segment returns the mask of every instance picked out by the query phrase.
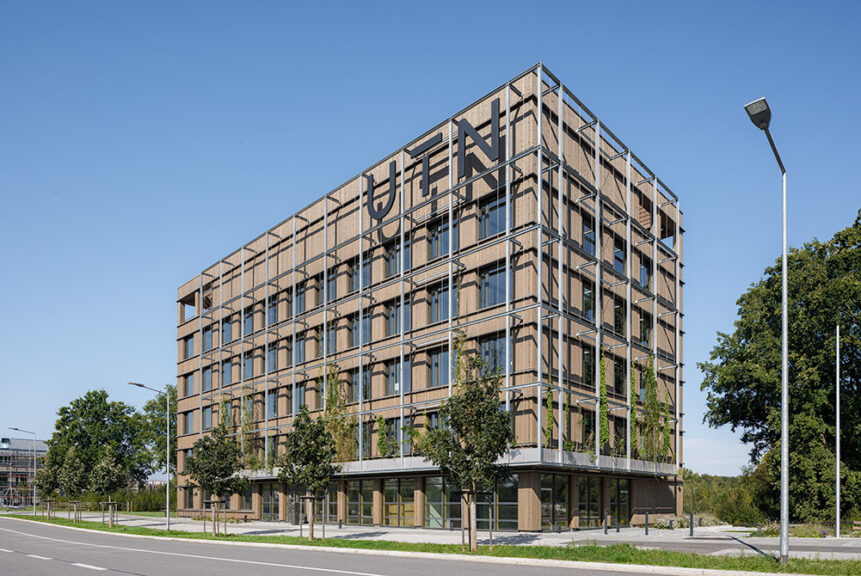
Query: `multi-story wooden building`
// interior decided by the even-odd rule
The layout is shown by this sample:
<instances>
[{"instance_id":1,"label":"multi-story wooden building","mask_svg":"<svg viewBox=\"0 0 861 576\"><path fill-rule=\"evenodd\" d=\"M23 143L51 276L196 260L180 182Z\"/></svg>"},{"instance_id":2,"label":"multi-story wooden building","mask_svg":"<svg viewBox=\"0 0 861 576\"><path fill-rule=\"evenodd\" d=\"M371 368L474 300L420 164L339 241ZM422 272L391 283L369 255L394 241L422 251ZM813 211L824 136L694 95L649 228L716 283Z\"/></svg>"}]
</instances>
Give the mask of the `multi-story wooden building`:
<instances>
[{"instance_id":1,"label":"multi-story wooden building","mask_svg":"<svg viewBox=\"0 0 861 576\"><path fill-rule=\"evenodd\" d=\"M413 448L402 429L437 425L439 403L452 393L452 337L460 329L467 335L469 346L499 369L503 381L502 404L511 414L517 443L505 458L514 475L479 507L485 525L491 508L498 529L582 528L599 526L607 514L624 524L641 521L642 513L673 514L681 512L682 334L682 220L678 198L615 135L540 63L503 85L208 268L178 289L179 468L196 440L225 417L234 433L254 441L253 488L228 502L232 513L273 520L294 520L296 492L278 482L272 463L302 403L315 415L323 414L328 368L335 367L348 410L358 420L355 458L342 464L342 476L330 491L328 517L348 523L440 527L460 524L461 511L457 493ZM632 437L629 419L644 420L646 370L653 365L662 425L669 428L670 442L666 452L641 460L641 438ZM201 510L205 496L185 488L179 476L179 509ZM610 438L600 437L600 411L608 411ZM607 403L600 405L601 361L605 364ZM381 421L391 445L390 453L380 454Z\"/></svg>"}]
</instances>

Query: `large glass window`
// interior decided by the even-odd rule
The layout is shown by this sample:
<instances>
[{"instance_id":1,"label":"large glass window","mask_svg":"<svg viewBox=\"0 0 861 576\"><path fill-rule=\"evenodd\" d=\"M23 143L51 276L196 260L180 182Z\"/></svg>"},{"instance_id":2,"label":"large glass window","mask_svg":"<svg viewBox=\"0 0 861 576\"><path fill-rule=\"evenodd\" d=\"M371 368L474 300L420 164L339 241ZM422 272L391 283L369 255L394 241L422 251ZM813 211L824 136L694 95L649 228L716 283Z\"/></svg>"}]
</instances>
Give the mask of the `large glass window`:
<instances>
[{"instance_id":1,"label":"large glass window","mask_svg":"<svg viewBox=\"0 0 861 576\"><path fill-rule=\"evenodd\" d=\"M369 480L354 480L349 482L347 493L347 524L373 525L373 481Z\"/></svg>"},{"instance_id":2,"label":"large glass window","mask_svg":"<svg viewBox=\"0 0 861 576\"><path fill-rule=\"evenodd\" d=\"M505 302L505 277L506 277L504 265L496 265L491 268L486 269L480 273L480 307L483 308L493 306Z\"/></svg>"},{"instance_id":3,"label":"large glass window","mask_svg":"<svg viewBox=\"0 0 861 576\"><path fill-rule=\"evenodd\" d=\"M595 256L595 235L593 227L592 228L593 223L591 219L587 222L584 218L582 233L582 243L584 251L591 256Z\"/></svg>"},{"instance_id":4,"label":"large glass window","mask_svg":"<svg viewBox=\"0 0 861 576\"><path fill-rule=\"evenodd\" d=\"M447 283L441 283L429 289L428 300L429 298L429 323L436 323L449 319L449 288ZM457 291L455 290L452 295L451 308L453 311L453 316L456 316L458 304L457 297Z\"/></svg>"},{"instance_id":5,"label":"large glass window","mask_svg":"<svg viewBox=\"0 0 861 576\"><path fill-rule=\"evenodd\" d=\"M277 483L265 483L262 487L262 521L275 522L279 520L279 511L280 485Z\"/></svg>"},{"instance_id":6,"label":"large glass window","mask_svg":"<svg viewBox=\"0 0 861 576\"><path fill-rule=\"evenodd\" d=\"M614 319L613 323L614 331L621 336L626 336L626 311L625 302L620 299L614 299Z\"/></svg>"},{"instance_id":7,"label":"large glass window","mask_svg":"<svg viewBox=\"0 0 861 576\"><path fill-rule=\"evenodd\" d=\"M210 430L212 427L212 406L204 406L203 409L203 430Z\"/></svg>"},{"instance_id":8,"label":"large glass window","mask_svg":"<svg viewBox=\"0 0 861 576\"><path fill-rule=\"evenodd\" d=\"M211 365L203 369L202 388L203 392L212 390L212 370Z\"/></svg>"},{"instance_id":9,"label":"large glass window","mask_svg":"<svg viewBox=\"0 0 861 576\"><path fill-rule=\"evenodd\" d=\"M306 349L306 341L305 343L306 333L296 335L296 344L294 347L294 364L304 363L306 359L305 355Z\"/></svg>"},{"instance_id":10,"label":"large glass window","mask_svg":"<svg viewBox=\"0 0 861 576\"><path fill-rule=\"evenodd\" d=\"M203 351L208 351L212 349L212 327L208 327L203 330Z\"/></svg>"},{"instance_id":11,"label":"large glass window","mask_svg":"<svg viewBox=\"0 0 861 576\"><path fill-rule=\"evenodd\" d=\"M328 298L328 302L332 302L337 299L337 276L333 270L329 270L327 277L327 282L326 297Z\"/></svg>"},{"instance_id":12,"label":"large glass window","mask_svg":"<svg viewBox=\"0 0 861 576\"><path fill-rule=\"evenodd\" d=\"M505 220L505 196L501 194L484 201L479 208L480 228L480 239L491 237L504 231L506 223Z\"/></svg>"},{"instance_id":13,"label":"large glass window","mask_svg":"<svg viewBox=\"0 0 861 576\"><path fill-rule=\"evenodd\" d=\"M268 418L276 418L278 415L278 407L277 396L274 391L270 391L267 396L267 412Z\"/></svg>"},{"instance_id":14,"label":"large glass window","mask_svg":"<svg viewBox=\"0 0 861 576\"><path fill-rule=\"evenodd\" d=\"M411 478L389 478L384 481L384 492L383 525L388 526L414 526L414 500L415 480Z\"/></svg>"},{"instance_id":15,"label":"large glass window","mask_svg":"<svg viewBox=\"0 0 861 576\"><path fill-rule=\"evenodd\" d=\"M293 413L299 413L302 406L306 406L306 388L305 384L297 384L295 387L295 392L293 400Z\"/></svg>"},{"instance_id":16,"label":"large glass window","mask_svg":"<svg viewBox=\"0 0 861 576\"><path fill-rule=\"evenodd\" d=\"M651 290L651 271L652 265L650 259L644 256L640 257L639 282L641 287L647 290Z\"/></svg>"},{"instance_id":17,"label":"large glass window","mask_svg":"<svg viewBox=\"0 0 861 576\"><path fill-rule=\"evenodd\" d=\"M494 530L507 530L514 531L518 530L517 506L518 500L517 475L514 475L505 482L496 484L495 489L491 494L480 494L477 500L477 530L485 530L489 529L491 506L493 509Z\"/></svg>"},{"instance_id":18,"label":"large glass window","mask_svg":"<svg viewBox=\"0 0 861 576\"><path fill-rule=\"evenodd\" d=\"M386 362L386 396L399 395L401 391L400 383L401 379L400 363L399 359L393 359ZM409 393L411 388L410 384L411 380L411 367L409 359L405 357L403 369L404 393Z\"/></svg>"},{"instance_id":19,"label":"large glass window","mask_svg":"<svg viewBox=\"0 0 861 576\"><path fill-rule=\"evenodd\" d=\"M621 395L625 394L625 364L624 360L618 359L614 359L613 361L614 381L614 390L615 394Z\"/></svg>"},{"instance_id":20,"label":"large glass window","mask_svg":"<svg viewBox=\"0 0 861 576\"><path fill-rule=\"evenodd\" d=\"M620 274L625 274L625 241L619 238L614 238L614 270Z\"/></svg>"},{"instance_id":21,"label":"large glass window","mask_svg":"<svg viewBox=\"0 0 861 576\"><path fill-rule=\"evenodd\" d=\"M397 240L390 243L386 246L385 261L385 277L388 278L398 274L400 271L400 260L401 252L400 241ZM408 271L411 266L410 241L405 241L403 254L404 264L404 270Z\"/></svg>"},{"instance_id":22,"label":"large glass window","mask_svg":"<svg viewBox=\"0 0 861 576\"><path fill-rule=\"evenodd\" d=\"M245 336L254 332L254 319L253 310L250 308L245 310L245 319L244 330Z\"/></svg>"},{"instance_id":23,"label":"large glass window","mask_svg":"<svg viewBox=\"0 0 861 576\"><path fill-rule=\"evenodd\" d=\"M222 342L226 344L232 341L232 323L230 318L223 320L222 327Z\"/></svg>"},{"instance_id":24,"label":"large glass window","mask_svg":"<svg viewBox=\"0 0 861 576\"><path fill-rule=\"evenodd\" d=\"M424 523L425 527L450 529L461 528L461 512L460 489L446 482L441 476L425 477L425 500Z\"/></svg>"},{"instance_id":25,"label":"large glass window","mask_svg":"<svg viewBox=\"0 0 861 576\"><path fill-rule=\"evenodd\" d=\"M449 251L449 242L451 241L452 250L457 250L458 246L458 232L456 223L450 235L450 228L447 216L433 223L428 226L428 236L429 246L428 259L432 260L447 255Z\"/></svg>"},{"instance_id":26,"label":"large glass window","mask_svg":"<svg viewBox=\"0 0 861 576\"><path fill-rule=\"evenodd\" d=\"M630 522L630 489L629 480L625 478L611 478L609 487L610 491L610 524L614 527L617 523L621 526L628 526Z\"/></svg>"},{"instance_id":27,"label":"large glass window","mask_svg":"<svg viewBox=\"0 0 861 576\"><path fill-rule=\"evenodd\" d=\"M598 528L601 524L600 501L600 485L601 479L596 477L587 476L578 478L578 507L579 529Z\"/></svg>"},{"instance_id":28,"label":"large glass window","mask_svg":"<svg viewBox=\"0 0 861 576\"><path fill-rule=\"evenodd\" d=\"M651 315L641 311L639 323L639 336L640 346L649 347L651 339L652 322Z\"/></svg>"},{"instance_id":29,"label":"large glass window","mask_svg":"<svg viewBox=\"0 0 861 576\"><path fill-rule=\"evenodd\" d=\"M593 322L595 321L595 305L594 290L593 292L594 284L585 282L584 280L582 288L583 313L584 317Z\"/></svg>"},{"instance_id":30,"label":"large glass window","mask_svg":"<svg viewBox=\"0 0 861 576\"><path fill-rule=\"evenodd\" d=\"M232 362L229 360L222 363L222 387L230 386L232 383Z\"/></svg>"},{"instance_id":31,"label":"large glass window","mask_svg":"<svg viewBox=\"0 0 861 576\"><path fill-rule=\"evenodd\" d=\"M194 356L194 334L185 338L183 342L184 355L184 359L190 358Z\"/></svg>"},{"instance_id":32,"label":"large glass window","mask_svg":"<svg viewBox=\"0 0 861 576\"><path fill-rule=\"evenodd\" d=\"M190 411L185 413L185 419L184 434L190 434L195 432L194 425L194 411Z\"/></svg>"},{"instance_id":33,"label":"large glass window","mask_svg":"<svg viewBox=\"0 0 861 576\"><path fill-rule=\"evenodd\" d=\"M306 291L307 287L305 282L296 286L295 311L296 314L301 314L305 312L306 308Z\"/></svg>"},{"instance_id":34,"label":"large glass window","mask_svg":"<svg viewBox=\"0 0 861 576\"><path fill-rule=\"evenodd\" d=\"M389 301L386 305L386 314L385 318L386 330L386 336L392 336L400 333L400 313L401 309L400 298ZM404 331L411 329L411 310L409 300L405 298L403 307L404 325Z\"/></svg>"},{"instance_id":35,"label":"large glass window","mask_svg":"<svg viewBox=\"0 0 861 576\"><path fill-rule=\"evenodd\" d=\"M268 301L267 316L267 321L270 326L276 324L278 321L278 303L277 296L270 296Z\"/></svg>"},{"instance_id":36,"label":"large glass window","mask_svg":"<svg viewBox=\"0 0 861 576\"><path fill-rule=\"evenodd\" d=\"M440 347L432 350L428 352L428 362L429 368L428 387L432 388L448 386L452 369L449 357L449 351L447 347Z\"/></svg>"},{"instance_id":37,"label":"large glass window","mask_svg":"<svg viewBox=\"0 0 861 576\"><path fill-rule=\"evenodd\" d=\"M568 486L569 476L554 474L541 474L541 515L542 529L548 529L552 530L557 526L567 529L569 522L569 507Z\"/></svg>"},{"instance_id":38,"label":"large glass window","mask_svg":"<svg viewBox=\"0 0 861 576\"><path fill-rule=\"evenodd\" d=\"M254 354L250 353L245 356L244 361L244 379L252 379L254 375L254 361L253 355Z\"/></svg>"},{"instance_id":39,"label":"large glass window","mask_svg":"<svg viewBox=\"0 0 861 576\"><path fill-rule=\"evenodd\" d=\"M589 384L594 383L594 377L595 373L594 370L595 363L594 356L594 347L584 346L582 352L582 367L583 383L588 385Z\"/></svg>"},{"instance_id":40,"label":"large glass window","mask_svg":"<svg viewBox=\"0 0 861 576\"><path fill-rule=\"evenodd\" d=\"M495 334L483 337L479 341L479 345L486 370L490 373L505 373L505 339L504 334Z\"/></svg>"},{"instance_id":41,"label":"large glass window","mask_svg":"<svg viewBox=\"0 0 861 576\"><path fill-rule=\"evenodd\" d=\"M184 378L184 396L190 396L194 394L194 373L189 373Z\"/></svg>"},{"instance_id":42,"label":"large glass window","mask_svg":"<svg viewBox=\"0 0 861 576\"><path fill-rule=\"evenodd\" d=\"M277 371L278 367L278 347L277 343L271 345L267 353L267 368L269 372L273 372Z\"/></svg>"},{"instance_id":43,"label":"large glass window","mask_svg":"<svg viewBox=\"0 0 861 576\"><path fill-rule=\"evenodd\" d=\"M337 349L337 325L336 321L330 321L327 328L326 337L326 346L327 354L332 355L336 353Z\"/></svg>"}]
</instances>

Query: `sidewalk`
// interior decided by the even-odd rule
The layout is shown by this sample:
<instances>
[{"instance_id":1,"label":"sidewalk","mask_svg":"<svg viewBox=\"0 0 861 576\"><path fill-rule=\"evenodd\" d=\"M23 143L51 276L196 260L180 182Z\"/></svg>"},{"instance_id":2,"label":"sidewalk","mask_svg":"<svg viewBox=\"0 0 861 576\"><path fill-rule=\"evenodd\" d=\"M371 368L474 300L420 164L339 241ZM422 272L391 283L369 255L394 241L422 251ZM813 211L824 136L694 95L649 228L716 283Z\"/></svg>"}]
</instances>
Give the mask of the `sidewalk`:
<instances>
[{"instance_id":1,"label":"sidewalk","mask_svg":"<svg viewBox=\"0 0 861 576\"><path fill-rule=\"evenodd\" d=\"M747 538L750 529L721 526L695 528L692 539L687 528L671 530L651 528L649 535L645 535L643 527L612 529L605 535L602 529L576 532L494 532L493 544L559 546L596 543L602 545L624 543L645 549L662 549L711 555L744 555L762 554L777 555L780 541L777 537ZM378 527L329 524L326 528L326 538L378 540L418 543L461 544L461 530L452 531L414 528ZM861 538L789 538L790 556L822 559L861 560ZM281 522L252 521L247 523L227 524L227 533L269 536L300 536L299 526ZM119 522L124 525L162 529L166 526L163 518L136 516L132 514L119 514ZM187 532L202 532L204 522L185 518L171 518L171 530ZM82 520L100 522L102 517L100 513L83 513ZM486 545L488 541L488 531L478 531L479 544ZM315 524L315 535L318 539L322 533L320 524ZM309 526L305 525L303 535L307 536Z\"/></svg>"}]
</instances>

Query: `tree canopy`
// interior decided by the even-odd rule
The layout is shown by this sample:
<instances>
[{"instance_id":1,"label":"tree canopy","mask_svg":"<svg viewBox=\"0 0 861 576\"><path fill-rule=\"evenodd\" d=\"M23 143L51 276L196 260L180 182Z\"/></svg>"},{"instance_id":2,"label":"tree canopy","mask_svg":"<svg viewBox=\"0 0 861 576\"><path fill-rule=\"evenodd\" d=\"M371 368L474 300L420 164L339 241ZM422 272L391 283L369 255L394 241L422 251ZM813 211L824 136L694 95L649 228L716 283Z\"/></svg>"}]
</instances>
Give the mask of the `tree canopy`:
<instances>
[{"instance_id":1,"label":"tree canopy","mask_svg":"<svg viewBox=\"0 0 861 576\"><path fill-rule=\"evenodd\" d=\"M165 427L166 419L166 410L165 393L161 392L154 398L148 401L144 406L142 411L146 426L146 441L150 451L151 467L155 470L161 470L165 467L167 432ZM171 473L176 474L177 430L177 398L175 385L168 385L167 390L170 397L170 409Z\"/></svg>"},{"instance_id":2,"label":"tree canopy","mask_svg":"<svg viewBox=\"0 0 861 576\"><path fill-rule=\"evenodd\" d=\"M248 479L238 474L242 469L240 448L233 439L229 438L225 427L220 425L213 430L212 434L203 437L196 441L192 449L192 455L187 459L185 466L191 485L205 492L224 498L244 491L248 485Z\"/></svg>"},{"instance_id":3,"label":"tree canopy","mask_svg":"<svg viewBox=\"0 0 861 576\"><path fill-rule=\"evenodd\" d=\"M861 506L858 472L861 468L861 397L861 326L861 210L853 223L826 242L812 241L788 254L789 339L790 505L792 517L804 520L822 519L833 514L834 498L835 402L835 326L841 325L841 378L842 460L844 464L844 508ZM766 269L764 277L752 285L738 300L738 315L732 334L720 333L709 361L698 364L705 377L700 388L707 392L707 411L704 420L713 427L728 425L742 431L742 441L750 445L751 462L756 468L751 477L767 514L774 516L779 479L780 454L781 334L781 266L780 261Z\"/></svg>"}]
</instances>

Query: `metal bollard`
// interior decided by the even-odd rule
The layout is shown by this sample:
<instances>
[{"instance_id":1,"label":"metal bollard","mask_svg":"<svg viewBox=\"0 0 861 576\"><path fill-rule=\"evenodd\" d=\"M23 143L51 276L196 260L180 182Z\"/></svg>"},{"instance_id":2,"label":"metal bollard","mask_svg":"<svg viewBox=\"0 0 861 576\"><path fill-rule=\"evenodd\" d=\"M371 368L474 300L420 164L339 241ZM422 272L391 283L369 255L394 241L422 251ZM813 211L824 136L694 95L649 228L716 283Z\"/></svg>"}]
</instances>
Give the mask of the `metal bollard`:
<instances>
[{"instance_id":1,"label":"metal bollard","mask_svg":"<svg viewBox=\"0 0 861 576\"><path fill-rule=\"evenodd\" d=\"M340 519L338 521L338 528L341 529L342 529L343 525L343 521L344 520Z\"/></svg>"},{"instance_id":2,"label":"metal bollard","mask_svg":"<svg viewBox=\"0 0 861 576\"><path fill-rule=\"evenodd\" d=\"M669 528L670 530L674 529L674 520L670 519L669 522Z\"/></svg>"},{"instance_id":3,"label":"metal bollard","mask_svg":"<svg viewBox=\"0 0 861 576\"><path fill-rule=\"evenodd\" d=\"M604 535L608 534L609 514L610 513L605 513L604 526Z\"/></svg>"},{"instance_id":4,"label":"metal bollard","mask_svg":"<svg viewBox=\"0 0 861 576\"><path fill-rule=\"evenodd\" d=\"M645 535L649 535L649 513L645 511Z\"/></svg>"},{"instance_id":5,"label":"metal bollard","mask_svg":"<svg viewBox=\"0 0 861 576\"><path fill-rule=\"evenodd\" d=\"M616 532L619 533L620 531L620 523L618 519L616 521L615 527L616 525Z\"/></svg>"},{"instance_id":6,"label":"metal bollard","mask_svg":"<svg viewBox=\"0 0 861 576\"><path fill-rule=\"evenodd\" d=\"M693 538L694 532L694 519L693 512L691 512L690 515L689 532L689 536Z\"/></svg>"}]
</instances>

